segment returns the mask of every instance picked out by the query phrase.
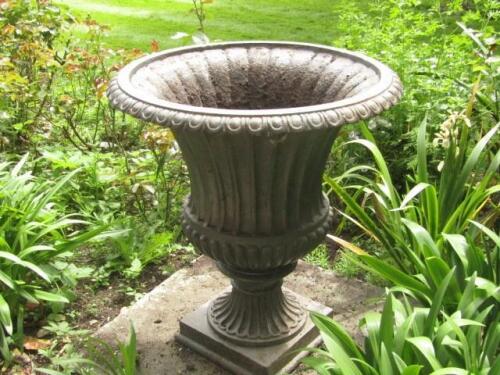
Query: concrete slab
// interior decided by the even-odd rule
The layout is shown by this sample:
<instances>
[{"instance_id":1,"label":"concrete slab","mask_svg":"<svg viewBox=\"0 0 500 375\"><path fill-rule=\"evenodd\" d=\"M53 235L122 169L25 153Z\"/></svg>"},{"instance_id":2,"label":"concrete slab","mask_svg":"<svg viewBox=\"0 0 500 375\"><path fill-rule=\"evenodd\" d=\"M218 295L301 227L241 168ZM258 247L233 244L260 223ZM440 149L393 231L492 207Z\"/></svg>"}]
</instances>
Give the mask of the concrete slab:
<instances>
[{"instance_id":1,"label":"concrete slab","mask_svg":"<svg viewBox=\"0 0 500 375\"><path fill-rule=\"evenodd\" d=\"M208 258L203 256L197 259L191 267L178 271L133 305L122 310L118 317L104 326L97 332L97 336L111 343L125 340L128 334L129 325L131 320L136 328L140 370L142 375L167 375L182 374L205 375L225 375L229 373L196 353L175 342L175 335L179 333L179 320L195 310L230 286L229 280L218 271L214 263ZM284 286L295 292L332 308L334 319L342 323L347 330L358 335L357 324L362 315L377 302L377 297L383 294L380 289L355 279L342 278L330 271L323 270L300 261L296 270L285 279ZM304 370L299 368L293 374L305 374Z\"/></svg>"},{"instance_id":2,"label":"concrete slab","mask_svg":"<svg viewBox=\"0 0 500 375\"><path fill-rule=\"evenodd\" d=\"M295 368L307 353L299 349L309 346L318 346L321 342L318 331L310 319L306 320L305 325L297 335L286 342L270 346L260 347L243 347L229 342L216 333L210 326L207 317L210 300L195 311L184 316L180 322L180 333L176 337L177 341L185 345L189 348L199 353L232 372L239 375L273 375L279 372L289 372ZM292 294L306 310L318 312L324 315L332 316L332 309L293 292L285 288L286 292ZM228 288L223 293L232 289Z\"/></svg>"}]
</instances>

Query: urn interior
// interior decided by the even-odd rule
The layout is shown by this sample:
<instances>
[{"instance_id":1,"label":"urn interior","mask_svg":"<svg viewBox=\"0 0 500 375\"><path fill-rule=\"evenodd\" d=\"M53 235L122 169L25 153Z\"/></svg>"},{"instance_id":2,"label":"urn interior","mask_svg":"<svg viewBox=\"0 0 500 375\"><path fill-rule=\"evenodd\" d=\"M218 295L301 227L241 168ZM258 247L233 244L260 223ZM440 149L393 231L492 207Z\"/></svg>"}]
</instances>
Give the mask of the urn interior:
<instances>
[{"instance_id":1,"label":"urn interior","mask_svg":"<svg viewBox=\"0 0 500 375\"><path fill-rule=\"evenodd\" d=\"M256 46L248 48L236 46L222 49L210 49L166 57L139 68L132 77L132 86L144 94L175 103L199 107L251 110L301 107L333 102L356 96L379 82L380 75L375 66L350 56L295 47L281 46Z\"/></svg>"}]
</instances>

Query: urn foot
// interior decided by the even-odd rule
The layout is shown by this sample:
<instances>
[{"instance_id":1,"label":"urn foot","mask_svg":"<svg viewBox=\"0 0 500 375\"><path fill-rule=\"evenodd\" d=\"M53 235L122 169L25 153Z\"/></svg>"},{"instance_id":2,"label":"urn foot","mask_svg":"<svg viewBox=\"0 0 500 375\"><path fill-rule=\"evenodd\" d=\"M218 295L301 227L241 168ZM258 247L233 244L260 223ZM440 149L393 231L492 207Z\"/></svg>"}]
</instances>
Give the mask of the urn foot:
<instances>
[{"instance_id":1,"label":"urn foot","mask_svg":"<svg viewBox=\"0 0 500 375\"><path fill-rule=\"evenodd\" d=\"M232 280L233 288L212 301L208 310L208 321L213 330L223 338L238 345L256 347L273 345L287 341L297 334L304 326L307 316L306 312L300 302L294 294L281 289L282 280L261 283Z\"/></svg>"},{"instance_id":2,"label":"urn foot","mask_svg":"<svg viewBox=\"0 0 500 375\"><path fill-rule=\"evenodd\" d=\"M180 332L176 337L177 341L235 374L240 375L273 375L281 372L290 373L308 353L298 349L317 346L322 342L317 330L309 318L304 323L293 337L288 336L287 341L260 347L250 347L236 344L233 340L228 340L213 328L207 317L211 308L217 300L226 298L231 292L230 288L213 300L205 304L195 311L185 316L180 323ZM332 309L284 288L282 294L296 301L306 311L314 311L325 315L332 316Z\"/></svg>"}]
</instances>

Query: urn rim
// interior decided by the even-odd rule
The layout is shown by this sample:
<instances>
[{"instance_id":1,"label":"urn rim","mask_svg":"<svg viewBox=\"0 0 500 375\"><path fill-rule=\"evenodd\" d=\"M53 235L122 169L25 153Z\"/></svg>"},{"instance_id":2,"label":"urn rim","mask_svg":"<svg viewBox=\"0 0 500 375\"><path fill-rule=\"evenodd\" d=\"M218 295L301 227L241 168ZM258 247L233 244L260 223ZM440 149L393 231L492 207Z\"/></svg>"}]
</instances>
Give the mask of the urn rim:
<instances>
[{"instance_id":1,"label":"urn rim","mask_svg":"<svg viewBox=\"0 0 500 375\"><path fill-rule=\"evenodd\" d=\"M299 131L313 129L334 127L372 117L393 106L401 99L403 89L400 79L389 67L377 60L362 53L339 48L315 44L283 41L238 41L206 44L169 49L144 56L126 65L110 83L107 94L112 106L137 118L174 128L187 126L190 130L198 130L239 132L245 130L255 134L264 131L278 132ZM140 69L154 62L173 56L215 49L238 48L258 47L303 49L315 52L321 52L347 58L354 62L359 62L368 66L375 71L379 78L378 82L362 92L350 97L321 104L267 109L233 109L197 106L170 101L137 89L132 82L133 75Z\"/></svg>"}]
</instances>

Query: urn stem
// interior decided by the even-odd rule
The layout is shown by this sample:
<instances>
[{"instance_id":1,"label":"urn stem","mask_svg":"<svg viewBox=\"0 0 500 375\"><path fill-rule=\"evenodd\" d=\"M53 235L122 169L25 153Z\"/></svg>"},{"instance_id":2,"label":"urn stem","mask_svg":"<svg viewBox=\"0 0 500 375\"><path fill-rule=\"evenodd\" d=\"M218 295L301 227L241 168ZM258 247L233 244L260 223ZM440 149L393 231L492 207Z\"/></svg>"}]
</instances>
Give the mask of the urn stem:
<instances>
[{"instance_id":1,"label":"urn stem","mask_svg":"<svg viewBox=\"0 0 500 375\"><path fill-rule=\"evenodd\" d=\"M277 277L260 277L256 275L251 279L243 277L239 278L232 273L232 290L223 294L213 301L209 307L208 320L211 327L221 336L230 341L239 345L257 347L278 344L289 340L301 330L306 321L306 312L295 296L282 289L283 280L281 276L284 272L291 272L295 267L295 263L293 266L276 272ZM223 273L229 274L227 269L222 268Z\"/></svg>"}]
</instances>

